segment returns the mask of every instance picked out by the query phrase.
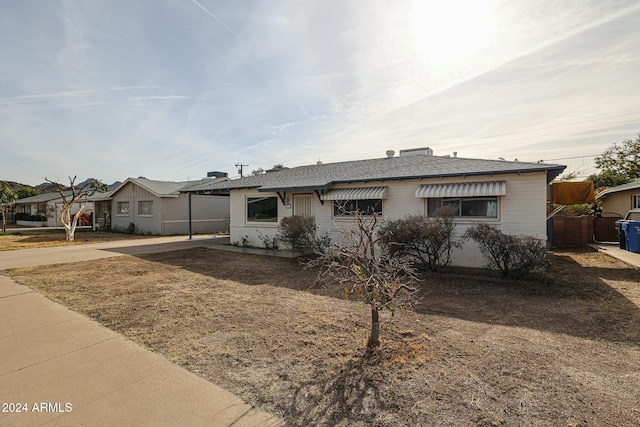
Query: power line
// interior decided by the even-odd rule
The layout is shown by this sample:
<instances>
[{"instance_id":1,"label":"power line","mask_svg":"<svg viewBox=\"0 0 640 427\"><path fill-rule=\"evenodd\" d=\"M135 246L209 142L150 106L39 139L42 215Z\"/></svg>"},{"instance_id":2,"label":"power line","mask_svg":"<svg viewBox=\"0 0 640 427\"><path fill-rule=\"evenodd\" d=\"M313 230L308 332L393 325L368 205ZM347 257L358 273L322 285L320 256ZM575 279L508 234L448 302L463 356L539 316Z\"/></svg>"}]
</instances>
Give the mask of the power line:
<instances>
[{"instance_id":1,"label":"power line","mask_svg":"<svg viewBox=\"0 0 640 427\"><path fill-rule=\"evenodd\" d=\"M568 157L552 159L548 159L545 161L550 161L567 160L574 159L587 158L591 158L601 155L599 154L596 154L592 155L584 155L580 156Z\"/></svg>"}]
</instances>

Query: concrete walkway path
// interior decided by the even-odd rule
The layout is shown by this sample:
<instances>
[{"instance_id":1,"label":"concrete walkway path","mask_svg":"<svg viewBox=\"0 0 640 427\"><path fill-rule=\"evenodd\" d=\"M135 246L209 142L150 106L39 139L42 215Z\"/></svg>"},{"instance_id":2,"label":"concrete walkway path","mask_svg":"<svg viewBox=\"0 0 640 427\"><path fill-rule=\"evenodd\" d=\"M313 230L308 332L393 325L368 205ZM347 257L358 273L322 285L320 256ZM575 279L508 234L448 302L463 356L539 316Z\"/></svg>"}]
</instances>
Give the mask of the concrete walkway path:
<instances>
[{"instance_id":1,"label":"concrete walkway path","mask_svg":"<svg viewBox=\"0 0 640 427\"><path fill-rule=\"evenodd\" d=\"M283 422L267 413L256 410L236 396L185 370L90 319L48 299L29 288L18 284L0 273L0 406L0 426L76 426L87 425L116 426L282 426ZM143 240L20 251L0 252L0 270L22 266L69 262L113 256L174 250L213 244L205 239L188 240L181 238Z\"/></svg>"},{"instance_id":2,"label":"concrete walkway path","mask_svg":"<svg viewBox=\"0 0 640 427\"><path fill-rule=\"evenodd\" d=\"M640 254L628 251L620 248L618 243L602 242L599 242L589 245L593 248L601 252L625 262L630 265L636 268L640 268Z\"/></svg>"}]
</instances>

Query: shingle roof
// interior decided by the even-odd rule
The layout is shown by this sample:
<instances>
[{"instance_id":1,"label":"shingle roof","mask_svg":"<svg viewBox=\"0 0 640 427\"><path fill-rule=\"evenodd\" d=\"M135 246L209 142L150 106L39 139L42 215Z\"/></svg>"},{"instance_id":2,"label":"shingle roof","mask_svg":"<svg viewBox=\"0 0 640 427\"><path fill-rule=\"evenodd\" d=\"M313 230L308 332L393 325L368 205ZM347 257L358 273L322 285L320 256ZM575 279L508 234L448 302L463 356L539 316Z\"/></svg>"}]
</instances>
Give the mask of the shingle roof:
<instances>
[{"instance_id":1,"label":"shingle roof","mask_svg":"<svg viewBox=\"0 0 640 427\"><path fill-rule=\"evenodd\" d=\"M597 194L595 198L598 199L604 196L609 194L628 190L639 189L640 187L640 180L633 182L613 187L607 189Z\"/></svg>"},{"instance_id":2,"label":"shingle roof","mask_svg":"<svg viewBox=\"0 0 640 427\"><path fill-rule=\"evenodd\" d=\"M564 165L476 159L419 155L320 164L296 167L218 183L205 183L192 187L186 191L227 190L253 188L264 191L321 190L340 183L379 181L438 177L487 175L544 171L548 173L549 182L565 169Z\"/></svg>"},{"instance_id":3,"label":"shingle roof","mask_svg":"<svg viewBox=\"0 0 640 427\"><path fill-rule=\"evenodd\" d=\"M17 200L15 203L18 204L30 204L45 203L57 199L61 199L61 194L57 192L46 193ZM64 196L71 195L71 191L63 191Z\"/></svg>"},{"instance_id":4,"label":"shingle roof","mask_svg":"<svg viewBox=\"0 0 640 427\"><path fill-rule=\"evenodd\" d=\"M130 182L145 189L158 197L173 197L177 196L182 192L188 191L191 187L207 184L217 183L228 180L228 178L206 179L195 181L188 181L176 182L168 181L152 180L145 178L128 178L116 189L104 195L99 199L106 200L110 198L128 183Z\"/></svg>"}]
</instances>

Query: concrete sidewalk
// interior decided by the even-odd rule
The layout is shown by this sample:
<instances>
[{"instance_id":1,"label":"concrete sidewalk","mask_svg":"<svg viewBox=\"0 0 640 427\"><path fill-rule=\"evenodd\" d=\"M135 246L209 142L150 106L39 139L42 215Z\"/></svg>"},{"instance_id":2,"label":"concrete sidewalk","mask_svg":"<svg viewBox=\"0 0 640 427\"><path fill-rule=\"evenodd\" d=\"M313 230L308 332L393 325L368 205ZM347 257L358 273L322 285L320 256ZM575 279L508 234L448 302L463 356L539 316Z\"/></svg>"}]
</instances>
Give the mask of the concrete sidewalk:
<instances>
[{"instance_id":1,"label":"concrete sidewalk","mask_svg":"<svg viewBox=\"0 0 640 427\"><path fill-rule=\"evenodd\" d=\"M88 318L49 300L42 295L0 274L0 406L0 426L136 425L147 426L282 426L283 422L269 414L254 409L232 394L158 356ZM209 245L212 241L187 240L182 237L148 241L113 242L107 244L85 245L11 252L20 256L10 259L3 257L0 269L22 266L76 261L122 255L166 251Z\"/></svg>"}]
</instances>

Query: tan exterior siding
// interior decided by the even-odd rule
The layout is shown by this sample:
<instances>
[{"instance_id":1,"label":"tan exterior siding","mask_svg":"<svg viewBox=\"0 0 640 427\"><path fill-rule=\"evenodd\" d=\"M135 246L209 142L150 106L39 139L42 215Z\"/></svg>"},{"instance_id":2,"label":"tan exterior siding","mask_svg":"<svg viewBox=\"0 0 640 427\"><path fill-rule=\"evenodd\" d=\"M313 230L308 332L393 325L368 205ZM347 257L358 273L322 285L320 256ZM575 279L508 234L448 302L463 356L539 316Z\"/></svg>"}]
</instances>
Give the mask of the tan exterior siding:
<instances>
[{"instance_id":1,"label":"tan exterior siding","mask_svg":"<svg viewBox=\"0 0 640 427\"><path fill-rule=\"evenodd\" d=\"M415 197L415 191L420 185L490 181L507 181L507 195L499 198L498 207L498 218L480 219L496 225L507 234L530 235L546 240L546 198L547 178L544 172L527 173L476 177L392 181L344 184L337 185L331 189L362 187L388 187L387 198L383 200L382 217L386 219L397 219L409 214L423 214L426 210L426 199ZM263 244L258 236L262 235L272 237L278 233L278 224L283 217L292 215L294 209L285 206L278 198L278 223L255 223L246 221L246 197L277 197L276 193L266 193L253 190L236 190L231 192L230 216L231 220L231 242L241 244L245 238L249 245L259 247ZM339 239L341 230L353 224L351 218L333 218L333 202L327 200L322 204L314 193L311 206L319 232L328 232L334 241ZM466 242L462 250L455 251L452 258L455 265L481 266L484 262L475 242ZM472 219L458 219L456 233L460 235L475 221ZM295 199L295 194L287 193L287 198L290 202Z\"/></svg>"},{"instance_id":2,"label":"tan exterior siding","mask_svg":"<svg viewBox=\"0 0 640 427\"><path fill-rule=\"evenodd\" d=\"M141 233L157 234L161 234L161 225L158 213L162 210L162 200L146 190L132 183L128 183L115 194L112 203L112 220L111 224L113 229L127 229L131 223L136 224ZM153 215L138 215L138 203L141 201L153 201ZM129 210L128 214L121 214L118 210L119 203L129 202Z\"/></svg>"},{"instance_id":3,"label":"tan exterior siding","mask_svg":"<svg viewBox=\"0 0 640 427\"><path fill-rule=\"evenodd\" d=\"M113 229L126 229L131 223L135 224L140 232L159 235L176 234L188 234L189 230L188 217L188 194L181 193L180 195L158 197L141 187L130 182L114 194L111 204L111 223ZM212 233L220 231L224 231L228 228L229 206L229 197L217 196L202 196L192 195L192 233ZM139 202L151 201L153 205L153 213L149 215L139 215ZM118 214L118 207L120 202L129 202L129 214Z\"/></svg>"},{"instance_id":4,"label":"tan exterior siding","mask_svg":"<svg viewBox=\"0 0 640 427\"><path fill-rule=\"evenodd\" d=\"M603 210L603 215L617 214L623 217L630 210L632 209L632 205L633 195L640 195L640 188L639 188L608 194L602 197L601 201Z\"/></svg>"}]
</instances>

